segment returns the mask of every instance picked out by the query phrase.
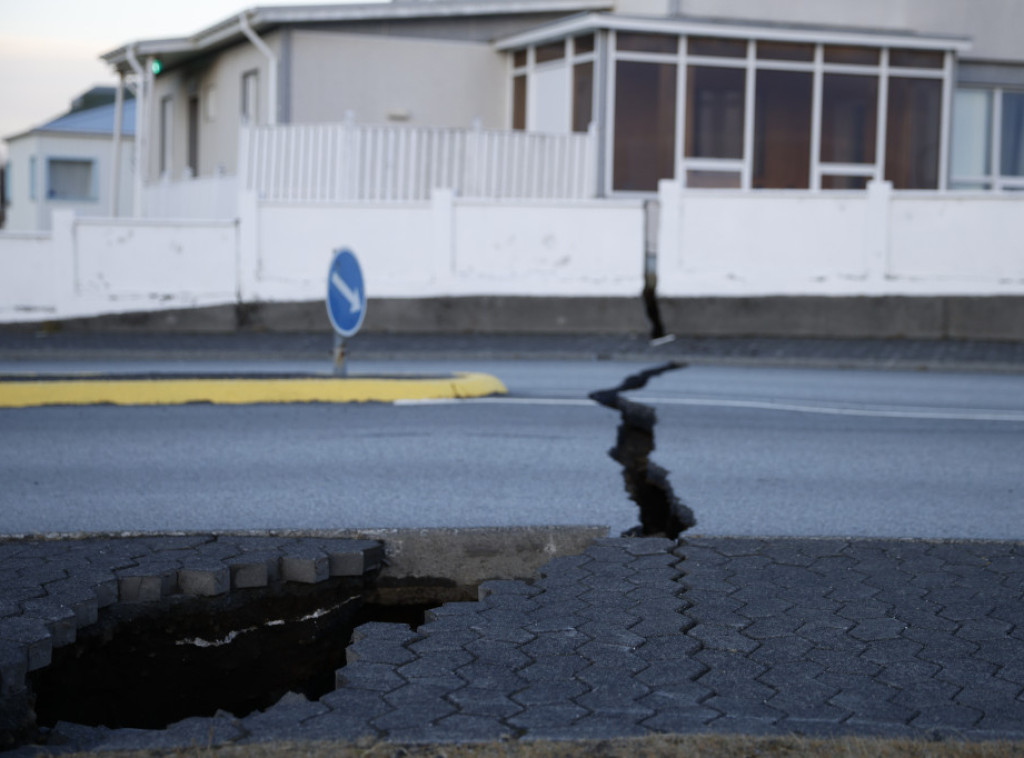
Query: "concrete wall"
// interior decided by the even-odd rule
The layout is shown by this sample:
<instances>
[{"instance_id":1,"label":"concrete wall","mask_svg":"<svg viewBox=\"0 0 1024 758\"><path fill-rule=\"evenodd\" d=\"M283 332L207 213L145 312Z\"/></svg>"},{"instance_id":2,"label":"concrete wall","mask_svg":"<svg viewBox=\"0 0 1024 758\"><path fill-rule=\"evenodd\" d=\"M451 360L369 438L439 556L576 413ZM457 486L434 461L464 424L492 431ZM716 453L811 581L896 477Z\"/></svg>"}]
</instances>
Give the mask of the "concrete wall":
<instances>
[{"instance_id":1,"label":"concrete wall","mask_svg":"<svg viewBox=\"0 0 1024 758\"><path fill-rule=\"evenodd\" d=\"M0 321L9 322L48 320L112 313L195 307L236 301L237 295L238 228L235 221L203 222L199 221L175 222L81 218L65 210L53 214L53 231L47 235L0 234Z\"/></svg>"},{"instance_id":2,"label":"concrete wall","mask_svg":"<svg viewBox=\"0 0 1024 758\"><path fill-rule=\"evenodd\" d=\"M633 296L642 289L643 214L640 202L491 202L456 199L449 191L436 191L430 203L404 205L312 205L258 204L250 194L243 210L243 227L257 230L250 245L243 235L243 255L254 256L243 261L243 295L247 300L272 301L316 299L324 297L327 268L334 250L346 246L360 257L369 294L379 298L409 298L482 295Z\"/></svg>"},{"instance_id":3,"label":"concrete wall","mask_svg":"<svg viewBox=\"0 0 1024 758\"><path fill-rule=\"evenodd\" d=\"M661 182L661 224L659 238L658 292L664 297L849 296L1024 295L1024 198L1011 194L894 193L887 182L872 183L868 192L789 193L764 191L725 195L711 191L682 190L674 180Z\"/></svg>"},{"instance_id":4,"label":"concrete wall","mask_svg":"<svg viewBox=\"0 0 1024 758\"><path fill-rule=\"evenodd\" d=\"M135 312L180 312L164 320L170 329L326 329L323 304L328 264L335 249L349 246L361 259L371 306L366 329L416 331L646 332L640 295L644 282L644 209L639 201L528 202L465 200L437 190L430 202L411 204L260 203L252 193L243 193L238 222L86 219L58 212L51 235L0 234L0 322L27 322ZM736 334L1024 339L1024 197L893 193L881 182L866 193L724 193L685 191L672 181L662 183L658 243L659 299L666 330L682 334ZM219 305L228 307L200 318L179 315L182 309ZM132 319L162 329L159 319Z\"/></svg>"},{"instance_id":5,"label":"concrete wall","mask_svg":"<svg viewBox=\"0 0 1024 758\"><path fill-rule=\"evenodd\" d=\"M505 58L485 43L448 41L296 30L292 32L291 59L291 121L295 123L341 122L350 109L360 123L382 123L393 122L442 127L469 127L475 118L481 118L485 127L502 129L505 125L507 74Z\"/></svg>"}]
</instances>

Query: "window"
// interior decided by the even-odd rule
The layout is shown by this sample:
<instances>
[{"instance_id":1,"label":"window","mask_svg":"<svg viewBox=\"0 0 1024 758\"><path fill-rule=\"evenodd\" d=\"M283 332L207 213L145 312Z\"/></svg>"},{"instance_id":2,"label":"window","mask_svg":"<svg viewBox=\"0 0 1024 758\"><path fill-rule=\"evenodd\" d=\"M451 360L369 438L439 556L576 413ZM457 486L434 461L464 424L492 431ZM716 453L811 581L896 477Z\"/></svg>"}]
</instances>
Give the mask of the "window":
<instances>
[{"instance_id":1,"label":"window","mask_svg":"<svg viewBox=\"0 0 1024 758\"><path fill-rule=\"evenodd\" d=\"M160 108L159 137L160 141L159 156L159 172L161 176L166 174L172 170L173 118L173 97L166 96L161 99Z\"/></svg>"},{"instance_id":2,"label":"window","mask_svg":"<svg viewBox=\"0 0 1024 758\"><path fill-rule=\"evenodd\" d=\"M535 48L535 63L539 64L564 59L565 55L565 46L564 42L559 42L539 46Z\"/></svg>"},{"instance_id":3,"label":"window","mask_svg":"<svg viewBox=\"0 0 1024 758\"><path fill-rule=\"evenodd\" d=\"M904 77L890 77L889 82L885 177L898 189L938 189L941 114L942 80Z\"/></svg>"},{"instance_id":4,"label":"window","mask_svg":"<svg viewBox=\"0 0 1024 758\"><path fill-rule=\"evenodd\" d=\"M746 71L740 68L723 68L704 66L690 66L688 70L686 114L687 121L685 154L690 157L713 158L743 158L743 126Z\"/></svg>"},{"instance_id":5,"label":"window","mask_svg":"<svg viewBox=\"0 0 1024 758\"><path fill-rule=\"evenodd\" d=\"M676 64L619 60L616 67L614 126L614 155L613 166L614 190L655 191L659 179L674 176L675 116L676 104Z\"/></svg>"},{"instance_id":6,"label":"window","mask_svg":"<svg viewBox=\"0 0 1024 758\"><path fill-rule=\"evenodd\" d=\"M747 51L747 40L700 37L689 37L688 42L688 54L692 56L699 56L745 58Z\"/></svg>"},{"instance_id":7,"label":"window","mask_svg":"<svg viewBox=\"0 0 1024 758\"><path fill-rule=\"evenodd\" d=\"M29 185L29 199L34 201L38 199L37 182L37 163L36 156L29 156L29 169L28 173Z\"/></svg>"},{"instance_id":8,"label":"window","mask_svg":"<svg viewBox=\"0 0 1024 758\"><path fill-rule=\"evenodd\" d=\"M824 45L824 62L837 64L878 66L880 59L880 48L844 45Z\"/></svg>"},{"instance_id":9,"label":"window","mask_svg":"<svg viewBox=\"0 0 1024 758\"><path fill-rule=\"evenodd\" d=\"M876 157L878 78L874 76L835 74L825 74L823 80L822 115L820 161L824 162L874 164Z\"/></svg>"},{"instance_id":10,"label":"window","mask_svg":"<svg viewBox=\"0 0 1024 758\"><path fill-rule=\"evenodd\" d=\"M616 48L621 51L676 54L678 50L678 37L674 35L653 34L626 32L619 32L616 36Z\"/></svg>"},{"instance_id":11,"label":"window","mask_svg":"<svg viewBox=\"0 0 1024 758\"><path fill-rule=\"evenodd\" d=\"M85 159L60 159L52 158L48 160L47 177L47 197L52 200L69 201L88 201L95 200L94 170L94 161Z\"/></svg>"},{"instance_id":12,"label":"window","mask_svg":"<svg viewBox=\"0 0 1024 758\"><path fill-rule=\"evenodd\" d=\"M951 167L954 185L960 187L977 186L977 180L987 178L990 173L991 161L991 119L993 92L982 89L960 89L954 95L953 132L953 141Z\"/></svg>"},{"instance_id":13,"label":"window","mask_svg":"<svg viewBox=\"0 0 1024 758\"><path fill-rule=\"evenodd\" d=\"M572 131L577 132L586 132L592 119L593 101L594 64L591 60L583 63L576 64L573 69L573 98Z\"/></svg>"},{"instance_id":14,"label":"window","mask_svg":"<svg viewBox=\"0 0 1024 758\"><path fill-rule=\"evenodd\" d=\"M525 74L523 75L518 75L513 78L512 107L512 126L513 130L526 130L527 90L527 78Z\"/></svg>"},{"instance_id":15,"label":"window","mask_svg":"<svg viewBox=\"0 0 1024 758\"><path fill-rule=\"evenodd\" d=\"M1024 92L1005 92L1002 98L1002 110L1000 150L1001 154L1000 171L1002 175L1013 177L1024 177Z\"/></svg>"},{"instance_id":16,"label":"window","mask_svg":"<svg viewBox=\"0 0 1024 758\"><path fill-rule=\"evenodd\" d=\"M199 170L199 134L200 106L198 96L191 96L188 101L188 134L187 157L187 165L193 177L198 176Z\"/></svg>"},{"instance_id":17,"label":"window","mask_svg":"<svg viewBox=\"0 0 1024 758\"><path fill-rule=\"evenodd\" d=\"M259 79L257 70L253 70L245 73L242 77L241 88L241 119L243 124L257 124L259 119L259 110L258 106L259 94Z\"/></svg>"},{"instance_id":18,"label":"window","mask_svg":"<svg viewBox=\"0 0 1024 758\"><path fill-rule=\"evenodd\" d=\"M812 89L812 74L808 72L769 70L759 70L756 78L753 186L758 188L807 189L810 183L810 164Z\"/></svg>"}]
</instances>

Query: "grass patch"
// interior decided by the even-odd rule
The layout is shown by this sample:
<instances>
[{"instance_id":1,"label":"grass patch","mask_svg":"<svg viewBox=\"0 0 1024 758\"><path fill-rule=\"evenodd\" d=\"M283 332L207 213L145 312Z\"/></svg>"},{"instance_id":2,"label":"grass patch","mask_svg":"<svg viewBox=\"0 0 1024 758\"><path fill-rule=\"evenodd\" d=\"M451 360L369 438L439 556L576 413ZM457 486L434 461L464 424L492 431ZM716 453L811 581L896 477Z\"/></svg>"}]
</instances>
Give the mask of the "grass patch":
<instances>
[{"instance_id":1,"label":"grass patch","mask_svg":"<svg viewBox=\"0 0 1024 758\"><path fill-rule=\"evenodd\" d=\"M1024 741L935 741L849 737L834 739L812 739L793 736L781 737L753 737L738 735L653 735L647 737L600 740L551 741L499 741L452 744L406 744L373 740L350 742L272 742L253 745L168 751L141 751L76 754L80 756L116 755L120 758L149 758L160 755L182 758L334 758L735 758L999 758L1024 757Z\"/></svg>"}]
</instances>

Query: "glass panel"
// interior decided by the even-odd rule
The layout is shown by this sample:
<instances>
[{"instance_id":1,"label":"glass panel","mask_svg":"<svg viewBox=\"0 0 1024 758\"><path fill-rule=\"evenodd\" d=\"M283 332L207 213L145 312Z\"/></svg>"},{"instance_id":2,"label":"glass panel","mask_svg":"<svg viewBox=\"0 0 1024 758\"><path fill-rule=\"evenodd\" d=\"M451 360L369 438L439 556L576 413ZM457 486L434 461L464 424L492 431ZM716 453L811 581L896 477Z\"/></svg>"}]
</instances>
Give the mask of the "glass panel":
<instances>
[{"instance_id":1,"label":"glass panel","mask_svg":"<svg viewBox=\"0 0 1024 758\"><path fill-rule=\"evenodd\" d=\"M616 68L613 177L613 187L617 190L655 191L659 179L674 176L675 155L676 65L644 62L618 61Z\"/></svg>"},{"instance_id":2,"label":"glass panel","mask_svg":"<svg viewBox=\"0 0 1024 758\"><path fill-rule=\"evenodd\" d=\"M866 189L871 177L861 176L827 175L821 176L821 187L825 190L862 190Z\"/></svg>"},{"instance_id":3,"label":"glass panel","mask_svg":"<svg viewBox=\"0 0 1024 758\"><path fill-rule=\"evenodd\" d=\"M513 53L513 66L517 68L525 67L527 64L527 50L523 49L524 50L518 50Z\"/></svg>"},{"instance_id":4,"label":"glass panel","mask_svg":"<svg viewBox=\"0 0 1024 758\"><path fill-rule=\"evenodd\" d=\"M512 126L513 130L525 130L526 126L527 86L527 79L525 75L520 75L513 78L513 93Z\"/></svg>"},{"instance_id":5,"label":"glass panel","mask_svg":"<svg viewBox=\"0 0 1024 758\"><path fill-rule=\"evenodd\" d=\"M854 46L826 45L824 49L824 62L829 63L860 65L878 65L880 60L880 50L876 48Z\"/></svg>"},{"instance_id":6,"label":"glass panel","mask_svg":"<svg viewBox=\"0 0 1024 758\"><path fill-rule=\"evenodd\" d=\"M713 189L741 189L741 173L733 171L688 170L686 176L686 184L688 188Z\"/></svg>"},{"instance_id":7,"label":"glass panel","mask_svg":"<svg viewBox=\"0 0 1024 758\"><path fill-rule=\"evenodd\" d=\"M944 59L944 54L940 51L897 49L891 49L889 60L890 66L897 67L939 69L943 67Z\"/></svg>"},{"instance_id":8,"label":"glass panel","mask_svg":"<svg viewBox=\"0 0 1024 758\"><path fill-rule=\"evenodd\" d=\"M812 73L762 70L757 72L755 105L753 186L757 188L804 189L809 187L811 130Z\"/></svg>"},{"instance_id":9,"label":"glass panel","mask_svg":"<svg viewBox=\"0 0 1024 758\"><path fill-rule=\"evenodd\" d=\"M974 182L954 181L950 183L950 189L960 191L986 191L991 189L991 185L989 183L979 182Z\"/></svg>"},{"instance_id":10,"label":"glass panel","mask_svg":"<svg viewBox=\"0 0 1024 758\"><path fill-rule=\"evenodd\" d=\"M757 58L770 60L813 61L814 57L814 46L810 44L762 41L757 43Z\"/></svg>"},{"instance_id":11,"label":"glass panel","mask_svg":"<svg viewBox=\"0 0 1024 758\"><path fill-rule=\"evenodd\" d=\"M982 89L960 89L955 92L953 110L951 172L953 176L972 177L981 177L989 175L991 156L991 113L992 91Z\"/></svg>"},{"instance_id":12,"label":"glass panel","mask_svg":"<svg viewBox=\"0 0 1024 758\"><path fill-rule=\"evenodd\" d=\"M703 37L688 37L688 55L742 58L746 57L747 51L747 41L740 39L730 39Z\"/></svg>"},{"instance_id":13,"label":"glass panel","mask_svg":"<svg viewBox=\"0 0 1024 758\"><path fill-rule=\"evenodd\" d=\"M50 159L48 163L48 198L58 200L87 200L91 198L93 182L92 183L93 161L83 160Z\"/></svg>"},{"instance_id":14,"label":"glass panel","mask_svg":"<svg viewBox=\"0 0 1024 758\"><path fill-rule=\"evenodd\" d=\"M1001 173L1006 176L1024 176L1024 93L1005 92L1002 99L1001 138Z\"/></svg>"},{"instance_id":15,"label":"glass panel","mask_svg":"<svg viewBox=\"0 0 1024 758\"><path fill-rule=\"evenodd\" d=\"M592 118L593 92L593 74L594 66L593 61L574 65L573 76L573 117L572 129L576 132L587 132Z\"/></svg>"},{"instance_id":16,"label":"glass panel","mask_svg":"<svg viewBox=\"0 0 1024 758\"><path fill-rule=\"evenodd\" d=\"M616 46L618 50L638 52L667 53L674 54L678 53L678 37L673 35L649 34L626 32L616 32Z\"/></svg>"},{"instance_id":17,"label":"glass panel","mask_svg":"<svg viewBox=\"0 0 1024 758\"><path fill-rule=\"evenodd\" d=\"M535 63L543 63L561 59L565 57L565 43L561 41L557 42L538 46L535 49Z\"/></svg>"},{"instance_id":18,"label":"glass panel","mask_svg":"<svg viewBox=\"0 0 1024 758\"><path fill-rule=\"evenodd\" d=\"M933 79L890 77L889 85L885 175L896 189L937 189L938 177L942 81Z\"/></svg>"},{"instance_id":19,"label":"glass panel","mask_svg":"<svg viewBox=\"0 0 1024 758\"><path fill-rule=\"evenodd\" d=\"M690 157L729 158L743 158L743 128L746 73L744 69L701 66L690 66L687 70L686 138L685 154Z\"/></svg>"},{"instance_id":20,"label":"glass panel","mask_svg":"<svg viewBox=\"0 0 1024 758\"><path fill-rule=\"evenodd\" d=\"M855 163L874 163L876 155L878 80L875 76L825 74L823 84L821 142L820 160L824 162Z\"/></svg>"},{"instance_id":21,"label":"glass panel","mask_svg":"<svg viewBox=\"0 0 1024 758\"><path fill-rule=\"evenodd\" d=\"M573 39L575 55L579 55L592 52L595 50L595 34L586 34Z\"/></svg>"}]
</instances>

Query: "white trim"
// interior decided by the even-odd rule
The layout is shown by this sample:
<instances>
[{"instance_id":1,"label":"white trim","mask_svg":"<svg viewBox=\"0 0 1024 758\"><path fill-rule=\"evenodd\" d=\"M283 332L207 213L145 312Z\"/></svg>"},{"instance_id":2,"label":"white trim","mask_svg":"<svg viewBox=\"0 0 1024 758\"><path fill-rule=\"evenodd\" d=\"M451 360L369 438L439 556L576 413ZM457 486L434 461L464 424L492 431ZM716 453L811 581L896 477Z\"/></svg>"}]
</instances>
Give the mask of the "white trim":
<instances>
[{"instance_id":1,"label":"white trim","mask_svg":"<svg viewBox=\"0 0 1024 758\"><path fill-rule=\"evenodd\" d=\"M617 31L632 31L656 33L673 33L681 35L810 43L955 51L961 53L971 49L970 40L960 37L907 35L891 32L846 31L828 28L810 28L790 29L778 27L664 18L640 18L620 16L606 13L588 13L498 40L494 44L497 49L502 50L534 44L566 35L592 31L601 28Z\"/></svg>"},{"instance_id":2,"label":"white trim","mask_svg":"<svg viewBox=\"0 0 1024 758\"><path fill-rule=\"evenodd\" d=\"M948 51L944 54L943 63L943 79L941 93L942 100L940 118L938 185L937 190L942 191L948 189L951 141L950 137L953 105L953 69L954 63L953 54Z\"/></svg>"},{"instance_id":3,"label":"white trim","mask_svg":"<svg viewBox=\"0 0 1024 758\"><path fill-rule=\"evenodd\" d=\"M813 192L821 189L820 182L821 175L819 170L820 164L823 97L823 81L824 77L823 66L823 45L816 45L814 49L813 74L812 78L811 127L810 142L809 189Z\"/></svg>"},{"instance_id":4,"label":"white trim","mask_svg":"<svg viewBox=\"0 0 1024 758\"><path fill-rule=\"evenodd\" d=\"M886 162L889 89L889 70L888 66L889 52L888 48L882 48L881 53L879 76L876 140L875 181L883 181L885 177Z\"/></svg>"},{"instance_id":5,"label":"white trim","mask_svg":"<svg viewBox=\"0 0 1024 758\"><path fill-rule=\"evenodd\" d=\"M756 41L749 38L747 48L744 96L744 107L743 140L742 152L744 164L741 176L741 190L753 190L754 136L754 122L756 106Z\"/></svg>"}]
</instances>

